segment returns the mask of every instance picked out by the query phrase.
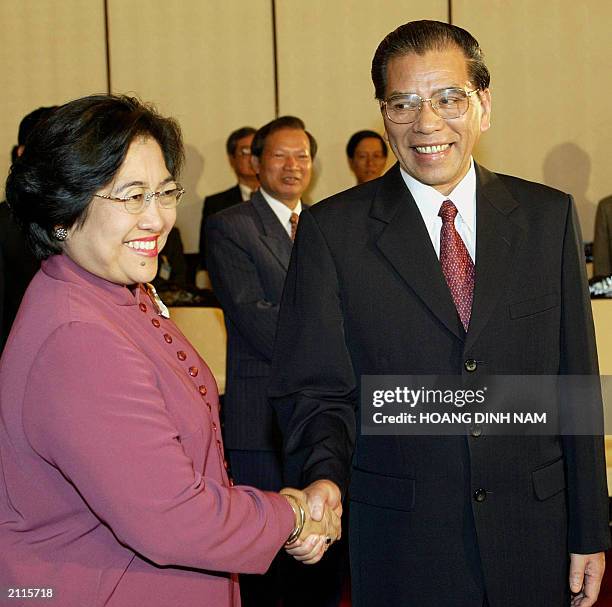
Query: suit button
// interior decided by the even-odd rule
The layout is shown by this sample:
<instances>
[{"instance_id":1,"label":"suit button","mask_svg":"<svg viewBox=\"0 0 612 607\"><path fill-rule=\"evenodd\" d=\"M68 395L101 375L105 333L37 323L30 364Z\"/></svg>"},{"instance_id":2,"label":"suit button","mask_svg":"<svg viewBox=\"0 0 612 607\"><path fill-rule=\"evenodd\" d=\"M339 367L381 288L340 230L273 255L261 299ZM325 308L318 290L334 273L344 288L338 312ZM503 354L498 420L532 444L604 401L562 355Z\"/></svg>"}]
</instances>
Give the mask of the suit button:
<instances>
[{"instance_id":1,"label":"suit button","mask_svg":"<svg viewBox=\"0 0 612 607\"><path fill-rule=\"evenodd\" d=\"M186 360L187 356L187 355L184 351L180 350L182 351L177 351L177 358L181 361L182 361Z\"/></svg>"},{"instance_id":2,"label":"suit button","mask_svg":"<svg viewBox=\"0 0 612 607\"><path fill-rule=\"evenodd\" d=\"M477 368L477 364L476 360L472 359L467 359L464 363L464 367L466 371L470 372L474 372Z\"/></svg>"},{"instance_id":3,"label":"suit button","mask_svg":"<svg viewBox=\"0 0 612 607\"><path fill-rule=\"evenodd\" d=\"M201 395L204 396L207 394L207 389L205 385L200 385L198 389Z\"/></svg>"},{"instance_id":4,"label":"suit button","mask_svg":"<svg viewBox=\"0 0 612 607\"><path fill-rule=\"evenodd\" d=\"M212 427L215 432L217 431L217 426L216 422L213 421L212 423Z\"/></svg>"},{"instance_id":5,"label":"suit button","mask_svg":"<svg viewBox=\"0 0 612 607\"><path fill-rule=\"evenodd\" d=\"M470 432L472 437L477 438L481 436L482 434L482 426L478 425L474 425L473 427L472 425Z\"/></svg>"},{"instance_id":6,"label":"suit button","mask_svg":"<svg viewBox=\"0 0 612 607\"><path fill-rule=\"evenodd\" d=\"M481 488L479 489L475 490L473 496L475 501L481 503L479 502L484 502L486 499L486 490Z\"/></svg>"},{"instance_id":7,"label":"suit button","mask_svg":"<svg viewBox=\"0 0 612 607\"><path fill-rule=\"evenodd\" d=\"M230 478L229 481L229 486L232 487L235 485L233 478Z\"/></svg>"},{"instance_id":8,"label":"suit button","mask_svg":"<svg viewBox=\"0 0 612 607\"><path fill-rule=\"evenodd\" d=\"M161 323L160 322L157 318L153 318L151 321L154 327L159 328Z\"/></svg>"},{"instance_id":9,"label":"suit button","mask_svg":"<svg viewBox=\"0 0 612 607\"><path fill-rule=\"evenodd\" d=\"M188 371L190 376L195 377L198 375L198 368L193 366L191 367L190 367Z\"/></svg>"},{"instance_id":10,"label":"suit button","mask_svg":"<svg viewBox=\"0 0 612 607\"><path fill-rule=\"evenodd\" d=\"M171 335L167 333L163 336L166 343L171 344L173 340Z\"/></svg>"},{"instance_id":11,"label":"suit button","mask_svg":"<svg viewBox=\"0 0 612 607\"><path fill-rule=\"evenodd\" d=\"M228 462L225 458L223 461L223 465L226 470L228 470L229 466Z\"/></svg>"}]
</instances>

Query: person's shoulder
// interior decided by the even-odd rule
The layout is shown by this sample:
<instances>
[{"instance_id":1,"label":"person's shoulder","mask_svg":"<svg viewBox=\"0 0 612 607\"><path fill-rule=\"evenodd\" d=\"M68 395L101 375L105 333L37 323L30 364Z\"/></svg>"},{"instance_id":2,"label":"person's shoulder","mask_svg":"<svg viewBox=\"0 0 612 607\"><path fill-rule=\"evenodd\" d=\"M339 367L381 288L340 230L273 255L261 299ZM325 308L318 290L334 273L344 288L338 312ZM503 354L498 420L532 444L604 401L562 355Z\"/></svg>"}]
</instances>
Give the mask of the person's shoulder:
<instances>
[{"instance_id":1,"label":"person's shoulder","mask_svg":"<svg viewBox=\"0 0 612 607\"><path fill-rule=\"evenodd\" d=\"M608 211L612 212L612 195L605 197L599 201L598 206L599 207L603 210L604 209Z\"/></svg>"},{"instance_id":2,"label":"person's shoulder","mask_svg":"<svg viewBox=\"0 0 612 607\"><path fill-rule=\"evenodd\" d=\"M568 200L569 195L562 191L551 186L512 175L500 173L492 173L480 167L481 182L486 186L488 181L497 178L502 185L517 199L520 201L526 197L534 203L544 203L547 201L558 201L563 199Z\"/></svg>"},{"instance_id":3,"label":"person's shoulder","mask_svg":"<svg viewBox=\"0 0 612 607\"><path fill-rule=\"evenodd\" d=\"M360 184L345 190L337 193L309 207L309 211L319 220L336 217L345 217L349 215L357 215L369 212L372 202L378 191L385 176L362 184Z\"/></svg>"},{"instance_id":4,"label":"person's shoulder","mask_svg":"<svg viewBox=\"0 0 612 607\"><path fill-rule=\"evenodd\" d=\"M240 190L238 185L234 185L226 190L208 195L206 196L204 200L206 204L214 203L234 198L240 198Z\"/></svg>"}]
</instances>

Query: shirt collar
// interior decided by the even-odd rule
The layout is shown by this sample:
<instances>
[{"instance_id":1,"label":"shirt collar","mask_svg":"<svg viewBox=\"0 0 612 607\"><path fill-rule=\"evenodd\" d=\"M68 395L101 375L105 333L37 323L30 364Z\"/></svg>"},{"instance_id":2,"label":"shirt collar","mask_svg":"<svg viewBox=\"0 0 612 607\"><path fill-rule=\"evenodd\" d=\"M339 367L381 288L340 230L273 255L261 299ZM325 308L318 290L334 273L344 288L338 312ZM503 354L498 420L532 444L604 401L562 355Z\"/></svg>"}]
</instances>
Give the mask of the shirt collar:
<instances>
[{"instance_id":1,"label":"shirt collar","mask_svg":"<svg viewBox=\"0 0 612 607\"><path fill-rule=\"evenodd\" d=\"M239 182L238 184L243 202L250 200L252 194L254 190L253 190L248 186Z\"/></svg>"},{"instance_id":2,"label":"shirt collar","mask_svg":"<svg viewBox=\"0 0 612 607\"><path fill-rule=\"evenodd\" d=\"M302 210L302 205L301 200L297 202L296 208L292 210L286 205L273 197L262 188L259 189L264 198L281 222L285 227L290 224L290 218L293 212L294 213L300 214Z\"/></svg>"},{"instance_id":3,"label":"shirt collar","mask_svg":"<svg viewBox=\"0 0 612 607\"><path fill-rule=\"evenodd\" d=\"M451 200L456 207L459 215L468 228L475 234L476 200L476 174L473 160L471 157L469 170L449 195L445 196L431 186L421 183L401 168L400 172L426 223L437 218L440 207L445 200Z\"/></svg>"}]
</instances>

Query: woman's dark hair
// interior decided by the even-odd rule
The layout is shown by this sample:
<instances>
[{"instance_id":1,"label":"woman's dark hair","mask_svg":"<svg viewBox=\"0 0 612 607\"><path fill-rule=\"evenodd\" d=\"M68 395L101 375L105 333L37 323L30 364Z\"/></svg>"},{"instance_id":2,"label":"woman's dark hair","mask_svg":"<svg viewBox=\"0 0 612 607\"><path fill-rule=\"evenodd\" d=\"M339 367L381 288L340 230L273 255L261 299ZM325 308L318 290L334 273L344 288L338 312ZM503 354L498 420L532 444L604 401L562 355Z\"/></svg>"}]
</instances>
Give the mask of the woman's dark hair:
<instances>
[{"instance_id":1,"label":"woman's dark hair","mask_svg":"<svg viewBox=\"0 0 612 607\"><path fill-rule=\"evenodd\" d=\"M111 181L123 163L131 142L137 138L153 138L160 145L167 168L173 177L177 179L184 157L184 152L180 128L175 120L160 116L152 106L131 97L108 95L94 95L72 101L54 110L29 137L23 154L12 165L6 184L6 199L17 220L23 228L30 246L37 257L43 259L61 251L61 244L51 235L55 226L69 228L83 223L93 195Z\"/></svg>"},{"instance_id":2,"label":"woman's dark hair","mask_svg":"<svg viewBox=\"0 0 612 607\"><path fill-rule=\"evenodd\" d=\"M444 22L428 20L410 22L399 27L385 37L376 50L371 67L371 75L375 90L375 99L384 100L386 92L387 66L389 61L395 57L402 56L412 53L422 55L431 50L444 50L454 46L462 51L467 61L468 71L471 82L481 90L488 88L490 83L490 75L484 60L484 55L476 39L464 29Z\"/></svg>"},{"instance_id":3,"label":"woman's dark hair","mask_svg":"<svg viewBox=\"0 0 612 607\"><path fill-rule=\"evenodd\" d=\"M349 140L346 147L346 153L349 159L353 159L355 154L356 148L363 139L374 138L380 140L382 152L385 158L388 156L388 149L384 140L380 134L371 130L362 130L353 134Z\"/></svg>"}]
</instances>

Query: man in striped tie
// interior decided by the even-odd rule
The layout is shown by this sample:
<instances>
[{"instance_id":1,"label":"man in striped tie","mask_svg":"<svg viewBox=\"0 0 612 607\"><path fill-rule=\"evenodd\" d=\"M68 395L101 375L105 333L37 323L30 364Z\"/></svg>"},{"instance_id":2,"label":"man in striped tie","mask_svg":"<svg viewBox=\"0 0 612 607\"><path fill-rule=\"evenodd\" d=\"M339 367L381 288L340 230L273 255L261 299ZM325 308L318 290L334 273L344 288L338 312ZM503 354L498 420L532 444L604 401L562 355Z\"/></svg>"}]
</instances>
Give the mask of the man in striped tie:
<instances>
[{"instance_id":1,"label":"man in striped tie","mask_svg":"<svg viewBox=\"0 0 612 607\"><path fill-rule=\"evenodd\" d=\"M580 234L571 196L542 185L490 172L473 161L473 149L491 123L490 76L477 40L461 27L433 21L416 21L401 26L381 41L372 61L372 79L389 143L399 162L383 176L330 198L302 214L280 312L270 393L283 427L288 481L306 486L313 513L327 504L340 510L340 494L350 499L350 543L353 606L489 607L592 605L597 598L609 537L602 437L542 431L528 435L461 423L446 435L400 428L405 417L386 415L396 421L374 434L367 429L374 394L363 387L391 375L448 377L454 386L476 385L496 376L519 376L517 383L538 386L538 377L597 377L597 361ZM555 417L568 417L578 405L587 416L586 402L562 396L538 401ZM514 91L516 104L539 91ZM351 99L335 100L334 107L345 107ZM602 413L594 393L594 417ZM395 400L391 412L407 411ZM375 395L394 399L394 390Z\"/></svg>"},{"instance_id":2,"label":"man in striped tie","mask_svg":"<svg viewBox=\"0 0 612 607\"><path fill-rule=\"evenodd\" d=\"M224 311L228 337L226 388L223 407L224 437L232 475L236 483L276 491L283 487L281 463L281 439L267 395L279 305L300 213L306 206L301 199L310 182L313 162L317 150L316 141L306 130L301 118L284 116L267 123L255 133L251 146L253 167L259 179L260 189L253 193L248 203L231 207L213 215L207 220L206 233L208 269L214 291ZM275 605L285 596L285 604L334 605L337 587L329 591L317 571L326 564L310 569L281 553L265 576L241 576L241 596L244 607ZM294 589L306 584L312 587L312 594L293 596ZM309 576L309 581L296 580L296 575Z\"/></svg>"}]
</instances>

